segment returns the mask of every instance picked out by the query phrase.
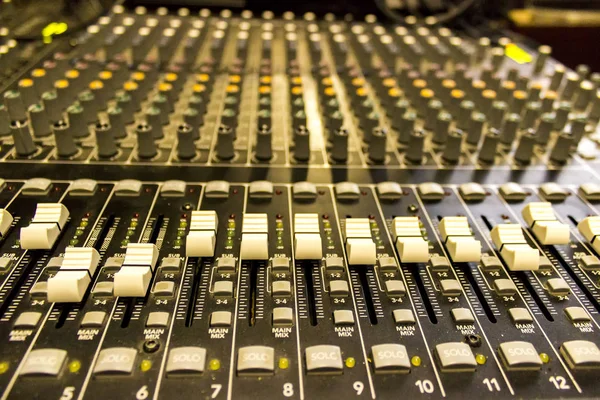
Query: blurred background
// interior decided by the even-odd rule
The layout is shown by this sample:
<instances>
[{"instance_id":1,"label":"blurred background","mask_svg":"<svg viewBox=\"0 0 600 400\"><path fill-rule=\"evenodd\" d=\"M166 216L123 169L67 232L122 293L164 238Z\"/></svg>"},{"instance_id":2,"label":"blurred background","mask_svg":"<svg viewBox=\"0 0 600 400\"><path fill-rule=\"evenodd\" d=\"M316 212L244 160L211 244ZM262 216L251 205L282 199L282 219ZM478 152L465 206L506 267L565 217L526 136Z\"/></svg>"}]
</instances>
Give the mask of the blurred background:
<instances>
[{"instance_id":1,"label":"blurred background","mask_svg":"<svg viewBox=\"0 0 600 400\"><path fill-rule=\"evenodd\" d=\"M278 14L293 8L297 15L310 10L318 15L333 13L338 16L351 16L361 18L367 14L376 14L380 19L394 21L412 13L423 18L433 15L443 19L449 14L448 23L459 28L481 30L489 28L500 29L510 29L529 37L538 42L551 45L555 57L570 67L587 63L595 71L600 70L600 48L596 42L600 37L600 0L326 0L296 0L292 2L277 0L128 0L124 1L104 0L0 0L0 26L9 27L17 37L33 39L40 38L44 29L54 22L61 23L50 28L57 34L64 29L71 31L83 28L117 2L132 7L143 5L151 9L159 6L188 7L192 10L203 7L239 9L249 9L255 11L270 10Z\"/></svg>"}]
</instances>

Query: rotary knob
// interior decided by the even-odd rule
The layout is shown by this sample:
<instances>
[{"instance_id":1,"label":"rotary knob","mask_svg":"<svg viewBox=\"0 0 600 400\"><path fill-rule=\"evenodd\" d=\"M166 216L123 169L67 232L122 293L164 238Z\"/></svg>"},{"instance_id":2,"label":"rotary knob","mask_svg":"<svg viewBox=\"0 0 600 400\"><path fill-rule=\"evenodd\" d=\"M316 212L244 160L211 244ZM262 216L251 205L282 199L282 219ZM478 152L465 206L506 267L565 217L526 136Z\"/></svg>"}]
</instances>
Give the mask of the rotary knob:
<instances>
[{"instance_id":1,"label":"rotary knob","mask_svg":"<svg viewBox=\"0 0 600 400\"><path fill-rule=\"evenodd\" d=\"M268 125L261 125L258 129L256 139L255 152L255 156L257 160L262 161L267 161L271 160L273 156L272 143L272 131Z\"/></svg>"},{"instance_id":2,"label":"rotary knob","mask_svg":"<svg viewBox=\"0 0 600 400\"><path fill-rule=\"evenodd\" d=\"M221 125L218 129L217 135L216 152L216 156L221 160L230 160L234 158L235 154L233 142L234 140L234 133L232 128L226 125Z\"/></svg>"},{"instance_id":3,"label":"rotary knob","mask_svg":"<svg viewBox=\"0 0 600 400\"><path fill-rule=\"evenodd\" d=\"M141 122L137 124L135 131L137 138L137 154L140 159L150 159L156 156L158 152L157 146L154 140L153 131L153 127L146 122Z\"/></svg>"}]
</instances>

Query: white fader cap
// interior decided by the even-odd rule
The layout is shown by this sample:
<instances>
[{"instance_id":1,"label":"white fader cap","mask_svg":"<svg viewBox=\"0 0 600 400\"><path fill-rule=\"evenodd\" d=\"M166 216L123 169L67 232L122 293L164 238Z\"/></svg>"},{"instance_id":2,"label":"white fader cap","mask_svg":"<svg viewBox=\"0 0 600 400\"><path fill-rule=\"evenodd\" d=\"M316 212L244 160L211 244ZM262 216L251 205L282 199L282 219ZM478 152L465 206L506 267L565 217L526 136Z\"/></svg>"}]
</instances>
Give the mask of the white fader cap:
<instances>
[{"instance_id":1,"label":"white fader cap","mask_svg":"<svg viewBox=\"0 0 600 400\"><path fill-rule=\"evenodd\" d=\"M114 295L125 297L143 297L146 295L158 257L158 250L155 244L149 243L129 243L127 247L125 257L121 269L114 275Z\"/></svg>"},{"instance_id":2,"label":"white fader cap","mask_svg":"<svg viewBox=\"0 0 600 400\"><path fill-rule=\"evenodd\" d=\"M427 241L423 238L418 217L395 217L393 221L393 230L392 228L393 237L398 253L401 262L406 263L426 263L429 259L429 250Z\"/></svg>"},{"instance_id":3,"label":"white fader cap","mask_svg":"<svg viewBox=\"0 0 600 400\"><path fill-rule=\"evenodd\" d=\"M530 247L523 234L522 227L518 224L498 224L492 229L491 233L492 241L499 251L508 268L512 271L535 270L539 269L540 258L538 249Z\"/></svg>"},{"instance_id":4,"label":"white fader cap","mask_svg":"<svg viewBox=\"0 0 600 400\"><path fill-rule=\"evenodd\" d=\"M346 251L349 265L372 265L376 263L376 247L372 238L370 224L368 218L347 218L345 222L346 244Z\"/></svg>"},{"instance_id":5,"label":"white fader cap","mask_svg":"<svg viewBox=\"0 0 600 400\"><path fill-rule=\"evenodd\" d=\"M266 213L245 213L243 219L242 228L241 253L241 258L249 260L267 260L269 256L268 241L268 218Z\"/></svg>"},{"instance_id":6,"label":"white fader cap","mask_svg":"<svg viewBox=\"0 0 600 400\"><path fill-rule=\"evenodd\" d=\"M13 218L11 214L5 209L0 209L0 238L4 237L12 224L13 220Z\"/></svg>"},{"instance_id":7,"label":"white fader cap","mask_svg":"<svg viewBox=\"0 0 600 400\"><path fill-rule=\"evenodd\" d=\"M56 275L48 279L48 302L81 302L86 292L92 281L100 259L100 255L96 249L89 247L80 248L72 247L68 247L65 251L63 261L59 270Z\"/></svg>"},{"instance_id":8,"label":"white fader cap","mask_svg":"<svg viewBox=\"0 0 600 400\"><path fill-rule=\"evenodd\" d=\"M294 215L294 238L295 258L299 260L314 260L322 258L322 243L319 226L319 215L316 213L298 213Z\"/></svg>"},{"instance_id":9,"label":"white fader cap","mask_svg":"<svg viewBox=\"0 0 600 400\"><path fill-rule=\"evenodd\" d=\"M592 246L597 252L600 252L600 216L590 216L592 217L587 217L580 221L578 225L578 230Z\"/></svg>"},{"instance_id":10,"label":"white fader cap","mask_svg":"<svg viewBox=\"0 0 600 400\"><path fill-rule=\"evenodd\" d=\"M466 217L453 216L443 218L439 225L439 228L442 238L451 257L454 262L478 262L481 257L481 243L473 237Z\"/></svg>"},{"instance_id":11,"label":"white fader cap","mask_svg":"<svg viewBox=\"0 0 600 400\"><path fill-rule=\"evenodd\" d=\"M67 221L69 216L69 211L62 203L38 203L35 214L30 225L21 229L20 234L20 244L23 249L44 249L46 250L51 249L59 236Z\"/></svg>"},{"instance_id":12,"label":"white fader cap","mask_svg":"<svg viewBox=\"0 0 600 400\"><path fill-rule=\"evenodd\" d=\"M191 215L190 229L186 238L186 257L210 257L214 256L216 237L218 226L218 218L215 210L208 210L206 211L193 211Z\"/></svg>"},{"instance_id":13,"label":"white fader cap","mask_svg":"<svg viewBox=\"0 0 600 400\"><path fill-rule=\"evenodd\" d=\"M531 202L525 206L522 211L522 215L527 224L537 239L544 245L556 245L569 243L570 234L568 226L558 221L556 217L550 202Z\"/></svg>"}]
</instances>

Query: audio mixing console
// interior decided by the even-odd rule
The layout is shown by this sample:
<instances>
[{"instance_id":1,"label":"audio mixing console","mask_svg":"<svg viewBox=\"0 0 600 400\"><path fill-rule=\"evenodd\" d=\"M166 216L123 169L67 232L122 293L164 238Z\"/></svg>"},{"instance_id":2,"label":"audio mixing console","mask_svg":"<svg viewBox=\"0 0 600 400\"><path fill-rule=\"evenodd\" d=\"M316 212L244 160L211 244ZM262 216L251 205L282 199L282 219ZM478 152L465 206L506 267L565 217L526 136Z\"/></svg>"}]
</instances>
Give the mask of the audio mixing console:
<instances>
[{"instance_id":1,"label":"audio mixing console","mask_svg":"<svg viewBox=\"0 0 600 400\"><path fill-rule=\"evenodd\" d=\"M372 14L363 21L326 17L221 12L126 9L118 5L92 25L31 50L31 44L0 35L0 269L0 399L197 399L458 398L596 398L600 396L600 171L599 154L600 76L583 65L572 71L551 57L551 50L508 32L475 33L431 25L409 16L403 25L380 23Z\"/></svg>"}]
</instances>

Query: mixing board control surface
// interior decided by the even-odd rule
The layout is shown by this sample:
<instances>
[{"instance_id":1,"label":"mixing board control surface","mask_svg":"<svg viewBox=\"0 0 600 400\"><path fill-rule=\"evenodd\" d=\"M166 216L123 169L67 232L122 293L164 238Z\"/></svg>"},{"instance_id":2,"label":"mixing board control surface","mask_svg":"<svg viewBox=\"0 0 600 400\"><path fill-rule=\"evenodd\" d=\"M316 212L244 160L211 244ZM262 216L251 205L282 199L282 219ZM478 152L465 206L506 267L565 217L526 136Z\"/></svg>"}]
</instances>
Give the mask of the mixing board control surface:
<instances>
[{"instance_id":1,"label":"mixing board control surface","mask_svg":"<svg viewBox=\"0 0 600 400\"><path fill-rule=\"evenodd\" d=\"M84 31L58 38L35 58L18 58L20 42L0 36L0 68L9 65L15 76L0 81L0 368L0 399L148 399L379 398L600 398L597 382L600 368L600 170L597 158L600 77L582 67L573 72L550 57L551 48L532 44L507 32L476 38L444 27L423 25L410 16L403 25L383 24L370 15L365 21L318 19L310 13L301 17L222 13L134 9L130 11L118 6Z\"/></svg>"},{"instance_id":2,"label":"mixing board control surface","mask_svg":"<svg viewBox=\"0 0 600 400\"><path fill-rule=\"evenodd\" d=\"M2 207L1 310L0 385L6 398L58 397L68 393L80 398L198 396L219 398L274 397L322 398L343 392L351 397L395 398L399 389L414 396L461 397L479 392L498 397L597 396L597 371L600 366L600 352L596 344L599 325L597 237L600 233L599 186L520 185L513 183L498 186L470 183L458 186L426 183L415 186L386 182L371 186L349 182L327 185L300 182L286 185L257 180L249 184L214 181L205 183L77 180L72 182L34 179L4 182L0 197Z\"/></svg>"}]
</instances>

